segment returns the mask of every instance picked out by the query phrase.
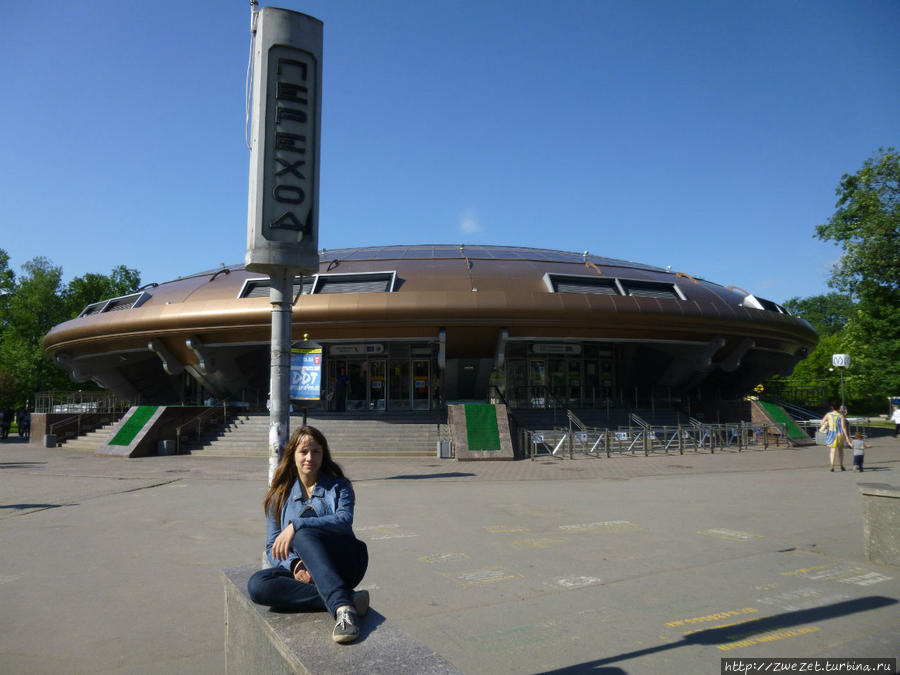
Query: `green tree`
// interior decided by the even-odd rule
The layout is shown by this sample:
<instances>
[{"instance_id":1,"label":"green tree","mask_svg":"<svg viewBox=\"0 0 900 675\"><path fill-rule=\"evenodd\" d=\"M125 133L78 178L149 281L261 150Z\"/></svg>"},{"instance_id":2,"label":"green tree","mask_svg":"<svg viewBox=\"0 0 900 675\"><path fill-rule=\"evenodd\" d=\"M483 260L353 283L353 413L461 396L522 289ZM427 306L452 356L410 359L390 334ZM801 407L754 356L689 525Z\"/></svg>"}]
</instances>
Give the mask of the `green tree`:
<instances>
[{"instance_id":1,"label":"green tree","mask_svg":"<svg viewBox=\"0 0 900 675\"><path fill-rule=\"evenodd\" d=\"M36 391L57 388L68 383L65 373L54 365L42 348L41 341L50 328L66 318L64 302L62 298L62 270L43 257L37 257L23 265L23 273L9 296L6 312L6 321L0 336L0 367L10 372L19 386L21 399Z\"/></svg>"},{"instance_id":2,"label":"green tree","mask_svg":"<svg viewBox=\"0 0 900 675\"><path fill-rule=\"evenodd\" d=\"M784 302L783 306L792 314L799 316L809 322L821 336L834 334L841 331L856 313L856 304L850 296L842 293L831 292L825 295L821 295L804 298L794 297Z\"/></svg>"},{"instance_id":3,"label":"green tree","mask_svg":"<svg viewBox=\"0 0 900 675\"><path fill-rule=\"evenodd\" d=\"M74 279L69 283L64 293L66 310L69 319L76 316L88 305L103 300L133 293L140 285L141 278L138 270L119 265L113 268L109 276L96 273L89 273Z\"/></svg>"},{"instance_id":4,"label":"green tree","mask_svg":"<svg viewBox=\"0 0 900 675\"><path fill-rule=\"evenodd\" d=\"M864 302L900 302L900 156L893 148L880 149L876 155L866 160L860 170L853 174L844 174L837 189L837 209L827 223L817 226L815 236L824 241L832 241L843 246L843 255L833 270L830 285Z\"/></svg>"},{"instance_id":5,"label":"green tree","mask_svg":"<svg viewBox=\"0 0 900 675\"><path fill-rule=\"evenodd\" d=\"M9 256L5 250L0 249L0 331L1 333L8 320L8 307L10 296L13 292L15 288L15 274L9 267Z\"/></svg>"},{"instance_id":6,"label":"green tree","mask_svg":"<svg viewBox=\"0 0 900 675\"><path fill-rule=\"evenodd\" d=\"M854 311L841 334L841 346L851 356L852 364L846 373L846 386L849 399L868 406L880 407L884 397L900 393L900 155L892 148L879 150L874 156L866 160L858 172L842 176L837 190L836 211L827 223L817 226L816 237L837 243L844 249L841 259L834 267L829 284L858 301Z\"/></svg>"}]
</instances>

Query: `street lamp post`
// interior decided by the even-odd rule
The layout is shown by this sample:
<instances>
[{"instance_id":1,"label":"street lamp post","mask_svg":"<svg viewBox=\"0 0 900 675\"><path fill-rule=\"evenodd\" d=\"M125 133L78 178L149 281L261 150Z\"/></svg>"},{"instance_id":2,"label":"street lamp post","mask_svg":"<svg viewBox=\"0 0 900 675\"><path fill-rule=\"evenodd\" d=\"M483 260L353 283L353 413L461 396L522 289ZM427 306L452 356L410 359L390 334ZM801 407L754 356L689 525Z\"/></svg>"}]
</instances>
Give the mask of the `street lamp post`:
<instances>
[{"instance_id":1,"label":"street lamp post","mask_svg":"<svg viewBox=\"0 0 900 675\"><path fill-rule=\"evenodd\" d=\"M833 367L839 368L841 379L841 404L842 412L846 412L845 397L844 374L844 369L850 366L851 360L850 355L846 354L833 354L832 361Z\"/></svg>"}]
</instances>

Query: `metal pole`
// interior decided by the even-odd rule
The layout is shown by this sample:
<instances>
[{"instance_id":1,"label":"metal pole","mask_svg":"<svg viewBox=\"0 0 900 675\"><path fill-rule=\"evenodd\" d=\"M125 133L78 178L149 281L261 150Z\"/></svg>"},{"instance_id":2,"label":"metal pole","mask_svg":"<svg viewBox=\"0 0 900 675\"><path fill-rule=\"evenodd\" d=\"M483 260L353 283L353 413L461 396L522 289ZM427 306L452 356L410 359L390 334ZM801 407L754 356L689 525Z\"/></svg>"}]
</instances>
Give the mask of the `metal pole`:
<instances>
[{"instance_id":1,"label":"metal pole","mask_svg":"<svg viewBox=\"0 0 900 675\"><path fill-rule=\"evenodd\" d=\"M292 313L292 276L286 267L271 271L270 302L272 306L271 337L271 349L269 419L269 459L268 484L271 485L274 473L288 440L289 430L289 404L291 327Z\"/></svg>"},{"instance_id":2,"label":"metal pole","mask_svg":"<svg viewBox=\"0 0 900 675\"><path fill-rule=\"evenodd\" d=\"M846 411L845 400L844 375L844 368L842 367L840 368L841 380L841 396L842 412Z\"/></svg>"}]
</instances>

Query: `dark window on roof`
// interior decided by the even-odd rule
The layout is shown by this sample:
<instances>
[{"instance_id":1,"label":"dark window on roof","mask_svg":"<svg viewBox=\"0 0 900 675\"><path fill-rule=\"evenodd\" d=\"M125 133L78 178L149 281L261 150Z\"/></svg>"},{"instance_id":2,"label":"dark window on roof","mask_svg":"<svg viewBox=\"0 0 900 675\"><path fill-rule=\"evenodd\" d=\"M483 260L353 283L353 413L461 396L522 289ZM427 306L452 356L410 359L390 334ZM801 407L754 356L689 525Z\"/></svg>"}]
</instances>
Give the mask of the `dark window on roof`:
<instances>
[{"instance_id":1,"label":"dark window on roof","mask_svg":"<svg viewBox=\"0 0 900 675\"><path fill-rule=\"evenodd\" d=\"M125 310L137 307L144 303L151 296L147 293L142 291L137 293L105 300L88 305L77 317L82 317L100 313Z\"/></svg>"},{"instance_id":2,"label":"dark window on roof","mask_svg":"<svg viewBox=\"0 0 900 675\"><path fill-rule=\"evenodd\" d=\"M553 291L559 293L579 293L586 294L619 295L619 291L613 278L579 276L549 275L552 285Z\"/></svg>"},{"instance_id":3,"label":"dark window on roof","mask_svg":"<svg viewBox=\"0 0 900 675\"><path fill-rule=\"evenodd\" d=\"M126 296L110 300L104 310L104 312L117 311L131 309L139 298L141 294L133 294L135 295Z\"/></svg>"},{"instance_id":4,"label":"dark window on roof","mask_svg":"<svg viewBox=\"0 0 900 675\"><path fill-rule=\"evenodd\" d=\"M90 304L77 316L82 317L98 313L102 310L107 301L101 301L99 302Z\"/></svg>"},{"instance_id":5,"label":"dark window on roof","mask_svg":"<svg viewBox=\"0 0 900 675\"><path fill-rule=\"evenodd\" d=\"M629 296L665 299L674 299L678 300L682 299L673 283L637 280L618 279L621 285L625 294Z\"/></svg>"},{"instance_id":6,"label":"dark window on roof","mask_svg":"<svg viewBox=\"0 0 900 675\"><path fill-rule=\"evenodd\" d=\"M783 307L772 301L751 294L746 296L741 304L744 307L775 312L790 315L790 313Z\"/></svg>"},{"instance_id":7,"label":"dark window on roof","mask_svg":"<svg viewBox=\"0 0 900 675\"><path fill-rule=\"evenodd\" d=\"M246 281L238 297L247 298L269 297L270 279L266 278L264 279L250 279ZM292 289L292 296L296 296L302 290L302 294L309 294L314 282L314 277L302 277L302 285L301 282L301 277L295 277Z\"/></svg>"},{"instance_id":8,"label":"dark window on roof","mask_svg":"<svg viewBox=\"0 0 900 675\"><path fill-rule=\"evenodd\" d=\"M757 300L762 306L765 310L778 312L782 311L777 304L772 301L762 298L757 296Z\"/></svg>"},{"instance_id":9,"label":"dark window on roof","mask_svg":"<svg viewBox=\"0 0 900 675\"><path fill-rule=\"evenodd\" d=\"M313 290L313 294L359 293L392 292L396 272L378 272L376 273L355 273L351 274L317 275Z\"/></svg>"}]
</instances>

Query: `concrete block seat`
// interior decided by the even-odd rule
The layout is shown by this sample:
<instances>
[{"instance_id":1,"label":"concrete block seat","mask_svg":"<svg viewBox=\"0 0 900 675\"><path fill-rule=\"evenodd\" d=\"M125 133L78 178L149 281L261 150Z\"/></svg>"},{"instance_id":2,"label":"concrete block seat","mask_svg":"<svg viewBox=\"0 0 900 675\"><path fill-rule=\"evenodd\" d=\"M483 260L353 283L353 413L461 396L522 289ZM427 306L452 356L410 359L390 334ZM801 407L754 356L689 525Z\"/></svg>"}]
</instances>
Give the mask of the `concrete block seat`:
<instances>
[{"instance_id":1,"label":"concrete block seat","mask_svg":"<svg viewBox=\"0 0 900 675\"><path fill-rule=\"evenodd\" d=\"M425 674L460 674L459 670L443 658L415 640L372 608L362 617L360 639L349 645L338 645L331 638L334 621L327 612L277 612L251 602L247 592L247 580L259 568L251 565L222 569L225 588L225 630L226 672L231 674L256 673L404 673Z\"/></svg>"}]
</instances>

